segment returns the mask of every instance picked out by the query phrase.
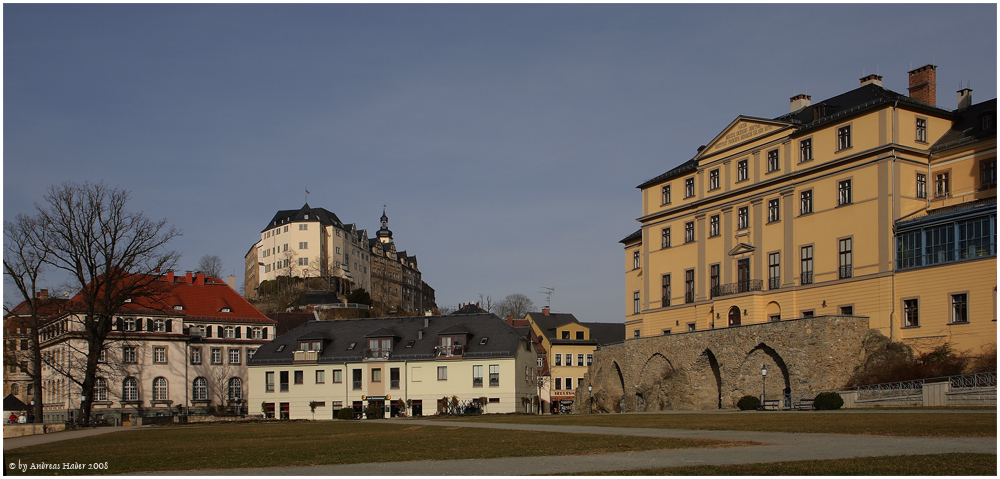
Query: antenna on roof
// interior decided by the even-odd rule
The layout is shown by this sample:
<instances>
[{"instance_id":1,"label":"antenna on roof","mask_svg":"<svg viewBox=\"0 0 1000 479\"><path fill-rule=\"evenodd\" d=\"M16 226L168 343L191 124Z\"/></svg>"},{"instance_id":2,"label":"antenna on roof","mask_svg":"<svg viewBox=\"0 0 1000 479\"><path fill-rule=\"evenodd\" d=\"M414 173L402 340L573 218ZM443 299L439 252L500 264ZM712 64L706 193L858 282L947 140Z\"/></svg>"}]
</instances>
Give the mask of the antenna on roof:
<instances>
[{"instance_id":1,"label":"antenna on roof","mask_svg":"<svg viewBox=\"0 0 1000 479\"><path fill-rule=\"evenodd\" d=\"M546 296L546 303L545 307L547 308L551 307L551 297L555 290L555 288L542 286L543 291L539 291Z\"/></svg>"}]
</instances>

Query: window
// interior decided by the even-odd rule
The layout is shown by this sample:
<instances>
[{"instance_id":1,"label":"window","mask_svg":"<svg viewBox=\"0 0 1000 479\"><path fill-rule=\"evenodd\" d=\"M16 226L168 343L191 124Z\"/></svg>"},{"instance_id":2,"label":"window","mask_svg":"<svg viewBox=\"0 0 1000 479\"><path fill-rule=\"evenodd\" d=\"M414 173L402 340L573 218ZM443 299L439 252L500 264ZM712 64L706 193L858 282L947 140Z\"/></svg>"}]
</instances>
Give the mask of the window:
<instances>
[{"instance_id":1,"label":"window","mask_svg":"<svg viewBox=\"0 0 1000 479\"><path fill-rule=\"evenodd\" d=\"M951 314L952 323L968 323L967 308L967 293L951 294L951 308L952 316Z\"/></svg>"},{"instance_id":2,"label":"window","mask_svg":"<svg viewBox=\"0 0 1000 479\"><path fill-rule=\"evenodd\" d=\"M804 139L800 141L800 162L804 162L811 161L813 158L812 146L811 139Z\"/></svg>"},{"instance_id":3,"label":"window","mask_svg":"<svg viewBox=\"0 0 1000 479\"><path fill-rule=\"evenodd\" d=\"M237 365L241 363L241 350L238 348L229 348L229 364Z\"/></svg>"},{"instance_id":4,"label":"window","mask_svg":"<svg viewBox=\"0 0 1000 479\"><path fill-rule=\"evenodd\" d=\"M560 353L556 354L555 355L555 366L562 366L562 354Z\"/></svg>"},{"instance_id":5,"label":"window","mask_svg":"<svg viewBox=\"0 0 1000 479\"><path fill-rule=\"evenodd\" d=\"M577 366L581 367L584 366L584 355L582 354L577 354Z\"/></svg>"},{"instance_id":6,"label":"window","mask_svg":"<svg viewBox=\"0 0 1000 479\"><path fill-rule=\"evenodd\" d=\"M267 371L265 374L265 392L274 392L274 371Z\"/></svg>"},{"instance_id":7,"label":"window","mask_svg":"<svg viewBox=\"0 0 1000 479\"><path fill-rule=\"evenodd\" d=\"M943 172L935 174L935 197L947 197L950 193L950 176L949 172Z\"/></svg>"},{"instance_id":8,"label":"window","mask_svg":"<svg viewBox=\"0 0 1000 479\"><path fill-rule=\"evenodd\" d=\"M907 299L903 301L904 319L904 327L919 327L918 300L916 299Z\"/></svg>"},{"instance_id":9,"label":"window","mask_svg":"<svg viewBox=\"0 0 1000 479\"><path fill-rule=\"evenodd\" d=\"M252 327L251 330L250 335L250 339L264 339L263 333L263 329L260 327Z\"/></svg>"},{"instance_id":10,"label":"window","mask_svg":"<svg viewBox=\"0 0 1000 479\"><path fill-rule=\"evenodd\" d=\"M242 384L241 378L235 377L229 379L228 384L228 401L240 401L243 395Z\"/></svg>"},{"instance_id":11,"label":"window","mask_svg":"<svg viewBox=\"0 0 1000 479\"><path fill-rule=\"evenodd\" d=\"M499 387L499 376L500 374L499 369L499 365L489 365L489 387Z\"/></svg>"},{"instance_id":12,"label":"window","mask_svg":"<svg viewBox=\"0 0 1000 479\"><path fill-rule=\"evenodd\" d=\"M687 331L690 332L695 332L696 330L696 323L688 323L687 326L688 326Z\"/></svg>"},{"instance_id":13,"label":"window","mask_svg":"<svg viewBox=\"0 0 1000 479\"><path fill-rule=\"evenodd\" d=\"M304 258L298 258L298 265L303 266L307 266L308 264L308 258L302 257Z\"/></svg>"},{"instance_id":14,"label":"window","mask_svg":"<svg viewBox=\"0 0 1000 479\"><path fill-rule=\"evenodd\" d=\"M561 334L561 339L570 339L570 331L562 331Z\"/></svg>"},{"instance_id":15,"label":"window","mask_svg":"<svg viewBox=\"0 0 1000 479\"><path fill-rule=\"evenodd\" d=\"M225 327L224 328L224 337L230 339L235 338L235 328L232 326L227 326Z\"/></svg>"},{"instance_id":16,"label":"window","mask_svg":"<svg viewBox=\"0 0 1000 479\"><path fill-rule=\"evenodd\" d=\"M153 401L168 401L168 383L166 378L162 377L158 377L153 380Z\"/></svg>"},{"instance_id":17,"label":"window","mask_svg":"<svg viewBox=\"0 0 1000 479\"><path fill-rule=\"evenodd\" d=\"M288 371L279 371L279 387L280 392L285 392L289 391L289 375Z\"/></svg>"},{"instance_id":18,"label":"window","mask_svg":"<svg viewBox=\"0 0 1000 479\"><path fill-rule=\"evenodd\" d=\"M448 379L447 370L447 366L439 366L437 369L437 378L439 381L443 381Z\"/></svg>"},{"instance_id":19,"label":"window","mask_svg":"<svg viewBox=\"0 0 1000 479\"><path fill-rule=\"evenodd\" d=\"M780 169L779 157L779 153L777 149L767 151L767 172L774 172Z\"/></svg>"},{"instance_id":20,"label":"window","mask_svg":"<svg viewBox=\"0 0 1000 479\"><path fill-rule=\"evenodd\" d=\"M709 190L715 190L720 188L720 173L719 169L714 169L709 172Z\"/></svg>"},{"instance_id":21,"label":"window","mask_svg":"<svg viewBox=\"0 0 1000 479\"><path fill-rule=\"evenodd\" d=\"M473 370L472 387L483 387L483 370L482 365L473 365Z\"/></svg>"},{"instance_id":22,"label":"window","mask_svg":"<svg viewBox=\"0 0 1000 479\"><path fill-rule=\"evenodd\" d=\"M308 225L306 224L299 224L298 227L299 230L308 230ZM287 226L286 227L287 229Z\"/></svg>"},{"instance_id":23,"label":"window","mask_svg":"<svg viewBox=\"0 0 1000 479\"><path fill-rule=\"evenodd\" d=\"M332 370L332 382L337 384L342 383L342 370L338 369L334 370Z\"/></svg>"},{"instance_id":24,"label":"window","mask_svg":"<svg viewBox=\"0 0 1000 479\"><path fill-rule=\"evenodd\" d=\"M805 318L808 317L812 317L816 316L814 310L806 310L801 312L801 317Z\"/></svg>"},{"instance_id":25,"label":"window","mask_svg":"<svg viewBox=\"0 0 1000 479\"><path fill-rule=\"evenodd\" d=\"M166 327L166 321L162 319L155 319L154 322L154 328L155 332L166 332L167 328ZM180 308L183 309L183 307Z\"/></svg>"},{"instance_id":26,"label":"window","mask_svg":"<svg viewBox=\"0 0 1000 479\"><path fill-rule=\"evenodd\" d=\"M801 247L801 269L800 284L804 285L813 283L813 245Z\"/></svg>"},{"instance_id":27,"label":"window","mask_svg":"<svg viewBox=\"0 0 1000 479\"><path fill-rule=\"evenodd\" d=\"M709 220L709 232L708 236L713 237L720 236L721 232L720 231L720 215L712 215Z\"/></svg>"},{"instance_id":28,"label":"window","mask_svg":"<svg viewBox=\"0 0 1000 479\"><path fill-rule=\"evenodd\" d=\"M927 198L927 180L926 175L921 173L916 173L916 198Z\"/></svg>"},{"instance_id":29,"label":"window","mask_svg":"<svg viewBox=\"0 0 1000 479\"><path fill-rule=\"evenodd\" d=\"M926 265L935 264L954 261L954 223L925 229L926 249L927 247Z\"/></svg>"},{"instance_id":30,"label":"window","mask_svg":"<svg viewBox=\"0 0 1000 479\"><path fill-rule=\"evenodd\" d=\"M854 313L853 306L841 306L840 309L840 314L843 315L853 315Z\"/></svg>"},{"instance_id":31,"label":"window","mask_svg":"<svg viewBox=\"0 0 1000 479\"><path fill-rule=\"evenodd\" d=\"M543 368L544 364L543 365L544 361L543 357L540 356L536 358L536 367L539 369Z\"/></svg>"},{"instance_id":32,"label":"window","mask_svg":"<svg viewBox=\"0 0 1000 479\"><path fill-rule=\"evenodd\" d=\"M901 269L919 266L922 264L922 244L921 240L922 236L921 231L902 232L897 234L896 247L897 245L897 268Z\"/></svg>"},{"instance_id":33,"label":"window","mask_svg":"<svg viewBox=\"0 0 1000 479\"><path fill-rule=\"evenodd\" d=\"M586 365L589 367L593 362L593 354L587 354L586 357Z\"/></svg>"},{"instance_id":34,"label":"window","mask_svg":"<svg viewBox=\"0 0 1000 479\"><path fill-rule=\"evenodd\" d=\"M298 247L300 249L308 249L308 242L299 242Z\"/></svg>"},{"instance_id":35,"label":"window","mask_svg":"<svg viewBox=\"0 0 1000 479\"><path fill-rule=\"evenodd\" d=\"M569 391L572 390L573 390L572 385L572 378L565 378L565 389Z\"/></svg>"},{"instance_id":36,"label":"window","mask_svg":"<svg viewBox=\"0 0 1000 479\"><path fill-rule=\"evenodd\" d=\"M136 351L136 347L132 346L123 346L122 353L122 359L124 363L137 363Z\"/></svg>"},{"instance_id":37,"label":"window","mask_svg":"<svg viewBox=\"0 0 1000 479\"><path fill-rule=\"evenodd\" d=\"M223 360L222 359L222 348L211 348L211 364L222 364Z\"/></svg>"},{"instance_id":38,"label":"window","mask_svg":"<svg viewBox=\"0 0 1000 479\"><path fill-rule=\"evenodd\" d=\"M640 331L639 329L635 329L633 333L633 338L639 338L640 336Z\"/></svg>"},{"instance_id":39,"label":"window","mask_svg":"<svg viewBox=\"0 0 1000 479\"><path fill-rule=\"evenodd\" d=\"M371 371L371 382L375 383L379 383L382 382L382 372L381 368L373 368Z\"/></svg>"},{"instance_id":40,"label":"window","mask_svg":"<svg viewBox=\"0 0 1000 479\"><path fill-rule=\"evenodd\" d=\"M989 189L996 188L997 181L996 158L991 158L980 162L980 189Z\"/></svg>"},{"instance_id":41,"label":"window","mask_svg":"<svg viewBox=\"0 0 1000 479\"><path fill-rule=\"evenodd\" d=\"M851 180L843 180L838 183L838 206L848 205L852 203L851 184Z\"/></svg>"},{"instance_id":42,"label":"window","mask_svg":"<svg viewBox=\"0 0 1000 479\"><path fill-rule=\"evenodd\" d=\"M740 207L737 211L737 229L745 229L749 227L749 211L748 207Z\"/></svg>"},{"instance_id":43,"label":"window","mask_svg":"<svg viewBox=\"0 0 1000 479\"><path fill-rule=\"evenodd\" d=\"M694 242L695 238L694 229L694 222L686 222L685 225L685 243Z\"/></svg>"},{"instance_id":44,"label":"window","mask_svg":"<svg viewBox=\"0 0 1000 479\"><path fill-rule=\"evenodd\" d=\"M849 125L837 129L837 139L838 151L846 149L851 148L852 145L851 140L851 128Z\"/></svg>"},{"instance_id":45,"label":"window","mask_svg":"<svg viewBox=\"0 0 1000 479\"><path fill-rule=\"evenodd\" d=\"M918 118L917 117L915 127L915 140L918 142L927 143L927 123L926 119Z\"/></svg>"},{"instance_id":46,"label":"window","mask_svg":"<svg viewBox=\"0 0 1000 479\"><path fill-rule=\"evenodd\" d=\"M390 368L390 389L399 389L400 385L400 370L397 366L397 368Z\"/></svg>"},{"instance_id":47,"label":"window","mask_svg":"<svg viewBox=\"0 0 1000 479\"><path fill-rule=\"evenodd\" d=\"M391 353L392 347L392 338L372 338L368 340L368 347L373 357L386 357Z\"/></svg>"},{"instance_id":48,"label":"window","mask_svg":"<svg viewBox=\"0 0 1000 479\"><path fill-rule=\"evenodd\" d=\"M986 217L981 217L968 220L958 223L959 235L959 250L957 259L986 256L990 255L991 245L990 218Z\"/></svg>"},{"instance_id":49,"label":"window","mask_svg":"<svg viewBox=\"0 0 1000 479\"><path fill-rule=\"evenodd\" d=\"M207 380L203 377L199 377L194 379L192 386L192 400L197 401L204 401L208 399Z\"/></svg>"},{"instance_id":50,"label":"window","mask_svg":"<svg viewBox=\"0 0 1000 479\"><path fill-rule=\"evenodd\" d=\"M94 391L94 402L104 402L108 401L108 389L107 380L103 378L98 378L95 380Z\"/></svg>"},{"instance_id":51,"label":"window","mask_svg":"<svg viewBox=\"0 0 1000 479\"><path fill-rule=\"evenodd\" d=\"M166 347L154 346L153 349L153 357L154 363L167 363L167 352Z\"/></svg>"},{"instance_id":52,"label":"window","mask_svg":"<svg viewBox=\"0 0 1000 479\"><path fill-rule=\"evenodd\" d=\"M192 347L191 350L191 355L190 360L192 365L197 365L202 363L202 352L201 347Z\"/></svg>"},{"instance_id":53,"label":"window","mask_svg":"<svg viewBox=\"0 0 1000 479\"><path fill-rule=\"evenodd\" d=\"M123 384L122 401L129 402L135 402L139 400L138 393L138 384L136 379L132 377L128 377L123 380Z\"/></svg>"},{"instance_id":54,"label":"window","mask_svg":"<svg viewBox=\"0 0 1000 479\"><path fill-rule=\"evenodd\" d=\"M812 190L807 190L800 193L800 214L802 215L809 214L813 212Z\"/></svg>"},{"instance_id":55,"label":"window","mask_svg":"<svg viewBox=\"0 0 1000 479\"><path fill-rule=\"evenodd\" d=\"M852 278L852 238L839 239L839 279Z\"/></svg>"},{"instance_id":56,"label":"window","mask_svg":"<svg viewBox=\"0 0 1000 479\"><path fill-rule=\"evenodd\" d=\"M772 223L780 221L780 212L779 199L772 199L768 201L768 222Z\"/></svg>"},{"instance_id":57,"label":"window","mask_svg":"<svg viewBox=\"0 0 1000 479\"><path fill-rule=\"evenodd\" d=\"M670 237L671 235L669 227L661 229L661 248L666 248L670 247Z\"/></svg>"},{"instance_id":58,"label":"window","mask_svg":"<svg viewBox=\"0 0 1000 479\"><path fill-rule=\"evenodd\" d=\"M748 173L749 172L748 167L748 161L749 160L746 159L738 161L737 166L737 182L743 181L747 180L749 176Z\"/></svg>"},{"instance_id":59,"label":"window","mask_svg":"<svg viewBox=\"0 0 1000 479\"><path fill-rule=\"evenodd\" d=\"M769 289L776 289L780 288L780 252L776 252L768 254L769 268Z\"/></svg>"},{"instance_id":60,"label":"window","mask_svg":"<svg viewBox=\"0 0 1000 479\"><path fill-rule=\"evenodd\" d=\"M633 269L639 269L640 265L640 255L639 251L635 251L633 254Z\"/></svg>"},{"instance_id":61,"label":"window","mask_svg":"<svg viewBox=\"0 0 1000 479\"><path fill-rule=\"evenodd\" d=\"M123 331L137 331L137 322L136 318L124 318L123 323Z\"/></svg>"},{"instance_id":62,"label":"window","mask_svg":"<svg viewBox=\"0 0 1000 479\"><path fill-rule=\"evenodd\" d=\"M554 378L555 382L555 390L562 390L562 378Z\"/></svg>"},{"instance_id":63,"label":"window","mask_svg":"<svg viewBox=\"0 0 1000 479\"><path fill-rule=\"evenodd\" d=\"M664 274L661 278L661 307L665 307L670 306L670 274Z\"/></svg>"},{"instance_id":64,"label":"window","mask_svg":"<svg viewBox=\"0 0 1000 479\"><path fill-rule=\"evenodd\" d=\"M636 290L633 295L633 310L634 314L639 314L641 310L640 301L640 293Z\"/></svg>"},{"instance_id":65,"label":"window","mask_svg":"<svg viewBox=\"0 0 1000 479\"><path fill-rule=\"evenodd\" d=\"M687 178L685 181L685 198L689 198L695 196L695 191L694 178Z\"/></svg>"},{"instance_id":66,"label":"window","mask_svg":"<svg viewBox=\"0 0 1000 479\"><path fill-rule=\"evenodd\" d=\"M720 268L720 264L711 264L710 267L710 294L713 296L719 296L721 292Z\"/></svg>"},{"instance_id":67,"label":"window","mask_svg":"<svg viewBox=\"0 0 1000 479\"><path fill-rule=\"evenodd\" d=\"M670 190L670 185L665 185L661 187L661 205L666 205L671 203Z\"/></svg>"},{"instance_id":68,"label":"window","mask_svg":"<svg viewBox=\"0 0 1000 479\"><path fill-rule=\"evenodd\" d=\"M693 303L695 294L694 275L694 269L690 269L685 271L685 303Z\"/></svg>"}]
</instances>

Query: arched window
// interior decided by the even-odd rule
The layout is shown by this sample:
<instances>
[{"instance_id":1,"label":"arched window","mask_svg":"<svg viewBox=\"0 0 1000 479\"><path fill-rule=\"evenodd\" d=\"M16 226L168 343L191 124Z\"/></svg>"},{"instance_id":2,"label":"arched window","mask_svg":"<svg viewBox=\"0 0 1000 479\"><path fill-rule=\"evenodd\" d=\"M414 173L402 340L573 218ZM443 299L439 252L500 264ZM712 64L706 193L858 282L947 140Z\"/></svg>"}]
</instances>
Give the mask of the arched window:
<instances>
[{"instance_id":1,"label":"arched window","mask_svg":"<svg viewBox=\"0 0 1000 479\"><path fill-rule=\"evenodd\" d=\"M228 387L228 399L231 401L237 401L242 399L242 381L239 377L234 377L229 380Z\"/></svg>"},{"instance_id":2,"label":"arched window","mask_svg":"<svg viewBox=\"0 0 1000 479\"><path fill-rule=\"evenodd\" d=\"M168 400L168 383L166 378L162 377L158 377L153 380L153 399L157 401L164 401Z\"/></svg>"},{"instance_id":3,"label":"arched window","mask_svg":"<svg viewBox=\"0 0 1000 479\"><path fill-rule=\"evenodd\" d=\"M98 378L95 380L94 393L94 401L108 401L108 389L107 380L102 378Z\"/></svg>"},{"instance_id":4,"label":"arched window","mask_svg":"<svg viewBox=\"0 0 1000 479\"><path fill-rule=\"evenodd\" d=\"M197 377L193 382L192 399L196 401L208 400L207 381L204 377Z\"/></svg>"},{"instance_id":5,"label":"arched window","mask_svg":"<svg viewBox=\"0 0 1000 479\"><path fill-rule=\"evenodd\" d=\"M136 379L132 377L129 377L123 380L122 392L123 390L122 399L124 401L131 402L138 401L138 387Z\"/></svg>"}]
</instances>

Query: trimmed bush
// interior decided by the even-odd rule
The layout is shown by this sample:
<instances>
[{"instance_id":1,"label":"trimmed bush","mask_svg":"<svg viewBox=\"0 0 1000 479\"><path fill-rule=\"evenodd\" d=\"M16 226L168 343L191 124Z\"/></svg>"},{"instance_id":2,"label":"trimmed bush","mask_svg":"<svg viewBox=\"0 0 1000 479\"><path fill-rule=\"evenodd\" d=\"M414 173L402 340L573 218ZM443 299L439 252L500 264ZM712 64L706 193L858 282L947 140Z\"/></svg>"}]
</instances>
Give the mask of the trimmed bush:
<instances>
[{"instance_id":1,"label":"trimmed bush","mask_svg":"<svg viewBox=\"0 0 1000 479\"><path fill-rule=\"evenodd\" d=\"M754 396L746 395L739 399L737 403L737 407L741 410L745 411L748 410L756 410L760 408L761 404L760 399Z\"/></svg>"},{"instance_id":2,"label":"trimmed bush","mask_svg":"<svg viewBox=\"0 0 1000 479\"><path fill-rule=\"evenodd\" d=\"M337 419L341 419L348 420L353 419L354 413L353 408L345 408L338 410L337 415L336 414Z\"/></svg>"},{"instance_id":3,"label":"trimmed bush","mask_svg":"<svg viewBox=\"0 0 1000 479\"><path fill-rule=\"evenodd\" d=\"M817 395L814 400L814 408L817 410L834 410L839 409L843 406L844 402L842 398L839 394L831 392L825 392Z\"/></svg>"}]
</instances>

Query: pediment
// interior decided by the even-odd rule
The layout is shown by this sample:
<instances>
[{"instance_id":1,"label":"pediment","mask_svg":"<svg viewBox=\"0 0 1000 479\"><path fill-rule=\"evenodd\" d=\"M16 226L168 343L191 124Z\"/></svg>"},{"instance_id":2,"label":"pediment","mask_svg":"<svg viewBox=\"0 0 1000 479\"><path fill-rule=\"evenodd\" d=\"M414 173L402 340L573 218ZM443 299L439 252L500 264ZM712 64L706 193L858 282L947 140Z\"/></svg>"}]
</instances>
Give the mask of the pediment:
<instances>
[{"instance_id":1,"label":"pediment","mask_svg":"<svg viewBox=\"0 0 1000 479\"><path fill-rule=\"evenodd\" d=\"M749 253L755 251L755 247L749 244L741 242L736 245L727 255L733 256L737 256L743 254Z\"/></svg>"},{"instance_id":2,"label":"pediment","mask_svg":"<svg viewBox=\"0 0 1000 479\"><path fill-rule=\"evenodd\" d=\"M733 121L720 133L698 154L698 158L714 154L720 151L750 142L793 126L789 123L757 118L740 116Z\"/></svg>"}]
</instances>

